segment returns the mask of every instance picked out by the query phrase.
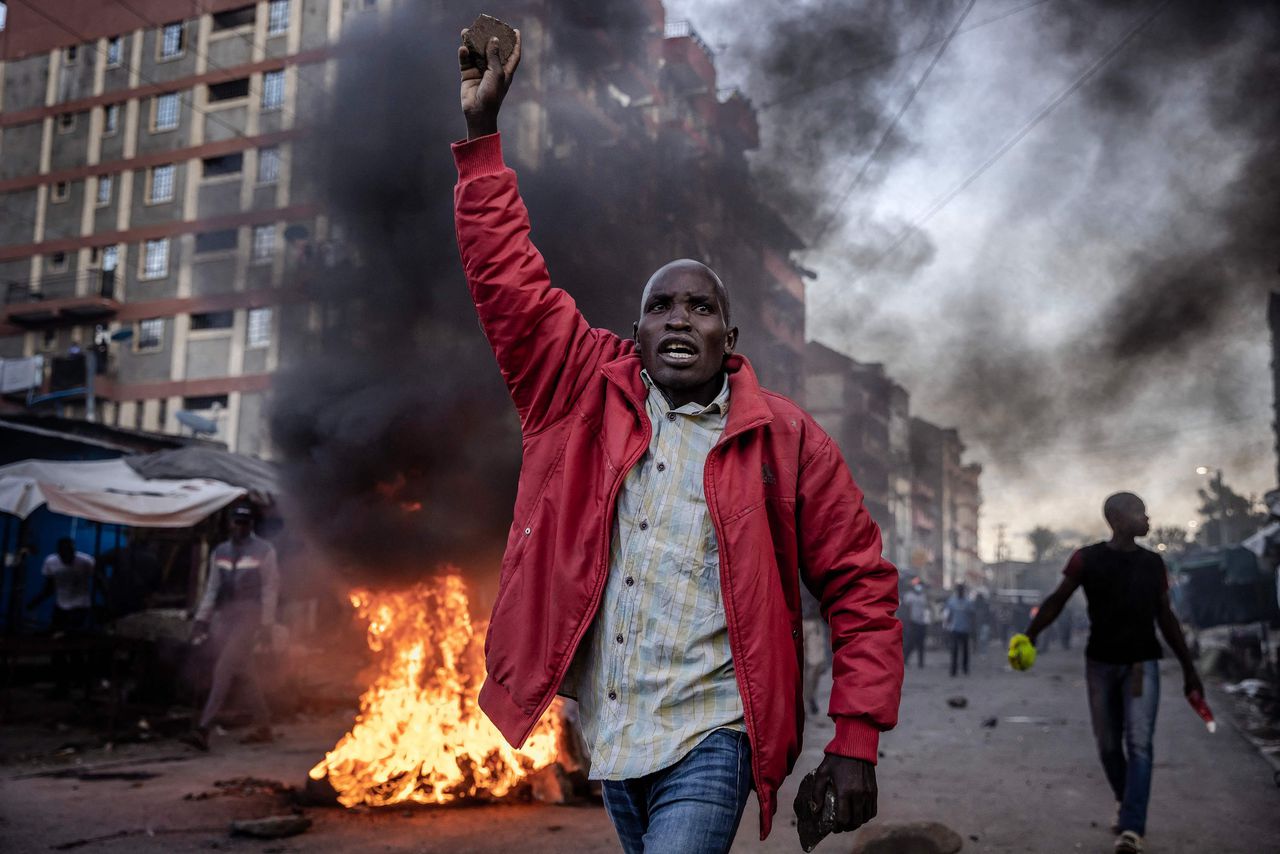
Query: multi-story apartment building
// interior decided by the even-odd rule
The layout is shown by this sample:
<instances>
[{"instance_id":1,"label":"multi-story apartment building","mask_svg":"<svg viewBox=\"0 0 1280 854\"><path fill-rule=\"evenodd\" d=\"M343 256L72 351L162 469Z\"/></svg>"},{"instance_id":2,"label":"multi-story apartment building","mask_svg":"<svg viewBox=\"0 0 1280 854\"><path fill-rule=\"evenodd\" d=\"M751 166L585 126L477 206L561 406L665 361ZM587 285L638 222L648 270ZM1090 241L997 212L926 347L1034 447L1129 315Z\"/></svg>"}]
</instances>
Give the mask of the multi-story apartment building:
<instances>
[{"instance_id":1,"label":"multi-story apartment building","mask_svg":"<svg viewBox=\"0 0 1280 854\"><path fill-rule=\"evenodd\" d=\"M56 355L116 339L99 349L107 359L94 383L98 419L121 426L176 432L184 409L214 422L217 438L249 454L266 450L264 407L272 373L280 362L279 309L285 300L285 235L290 226L311 227L315 210L292 190L292 147L304 102L298 94L298 66L323 62L337 33L344 4L327 0L216 0L202 4L140 0L94 3L54 0L11 6L0 42L0 271L4 303L0 321L0 356ZM84 413L83 403L70 402L71 413Z\"/></svg>"},{"instance_id":2,"label":"multi-story apartment building","mask_svg":"<svg viewBox=\"0 0 1280 854\"><path fill-rule=\"evenodd\" d=\"M862 363L815 342L809 342L806 352L806 405L817 421L835 439L864 494L865 505L882 530L885 555L905 572L912 566L912 474L910 440L909 394L886 374L883 364Z\"/></svg>"},{"instance_id":3,"label":"multi-story apartment building","mask_svg":"<svg viewBox=\"0 0 1280 854\"><path fill-rule=\"evenodd\" d=\"M103 0L47 0L9 6L0 46L0 358L51 357L86 349L101 355L90 409L81 395L59 402L64 412L127 427L178 433L189 412L213 422L215 437L239 452L271 456L266 414L273 373L319 322L306 305L295 256L332 232L297 152L304 134L317 123L337 72L339 38L353 16L389 16L396 4L385 0ZM688 25L667 23L659 0L635 0L633 13L645 22L640 60L614 64L591 78L544 62L552 56L554 4L532 1L522 7L530 58L509 150L520 167L533 170L570 153L578 139L629 139L629 144L698 160L711 193L692 187L659 188L685 200L681 228L660 222L634 237L661 257L703 256L732 284L739 323L765 383L795 397L802 391L804 272L789 257L801 242L755 194L743 154L756 145L755 113L742 95L718 93L712 53ZM9 394L8 405L24 405L30 395Z\"/></svg>"},{"instance_id":4,"label":"multi-story apartment building","mask_svg":"<svg viewBox=\"0 0 1280 854\"><path fill-rule=\"evenodd\" d=\"M981 498L979 483L982 467L975 463L966 464L961 461L965 448L956 429L939 427L921 418L912 418L910 428L911 454L914 480L913 497L915 554L912 562L931 585L949 588L959 582L982 586L987 580L984 566L978 555L978 526Z\"/></svg>"}]
</instances>

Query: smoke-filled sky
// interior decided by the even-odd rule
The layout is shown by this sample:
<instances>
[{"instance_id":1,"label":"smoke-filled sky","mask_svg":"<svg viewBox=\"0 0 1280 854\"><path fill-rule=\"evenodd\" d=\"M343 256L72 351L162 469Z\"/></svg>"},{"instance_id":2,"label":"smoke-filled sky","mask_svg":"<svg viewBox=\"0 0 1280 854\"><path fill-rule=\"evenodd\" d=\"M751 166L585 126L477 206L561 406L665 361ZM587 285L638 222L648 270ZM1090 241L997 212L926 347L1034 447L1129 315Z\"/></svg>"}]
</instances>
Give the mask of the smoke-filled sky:
<instances>
[{"instance_id":1,"label":"smoke-filled sky","mask_svg":"<svg viewBox=\"0 0 1280 854\"><path fill-rule=\"evenodd\" d=\"M1108 493L1127 488L1146 497L1154 524L1185 524L1196 516L1197 466L1221 467L1230 486L1249 494L1274 486L1266 293L1280 284L1280 3L1207 4L1193 0L952 0L942 3L877 0L760 0L747 18L733 0L667 0L668 20L688 19L717 52L722 85L740 85L761 109L762 145L752 164L794 226L814 244L804 261L822 274L809 290L808 335L863 360L881 361L911 391L914 413L961 430L971 460L983 463L982 553L993 558L1001 522L1015 557L1028 553L1024 533L1037 524L1101 535L1100 505ZM918 85L890 135L884 133Z\"/></svg>"}]
</instances>

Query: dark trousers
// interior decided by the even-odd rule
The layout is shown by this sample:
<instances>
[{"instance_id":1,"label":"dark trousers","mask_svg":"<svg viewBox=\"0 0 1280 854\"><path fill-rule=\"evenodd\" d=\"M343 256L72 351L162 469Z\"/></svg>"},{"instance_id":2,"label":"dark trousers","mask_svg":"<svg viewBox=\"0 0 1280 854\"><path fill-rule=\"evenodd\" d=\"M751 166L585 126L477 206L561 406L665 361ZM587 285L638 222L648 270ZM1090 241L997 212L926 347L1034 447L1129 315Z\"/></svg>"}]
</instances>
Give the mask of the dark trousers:
<instances>
[{"instance_id":1,"label":"dark trousers","mask_svg":"<svg viewBox=\"0 0 1280 854\"><path fill-rule=\"evenodd\" d=\"M904 649L904 665L908 663L913 651L918 655L918 667L924 668L925 645L927 634L927 624L911 622L906 622L903 627Z\"/></svg>"},{"instance_id":2,"label":"dark trousers","mask_svg":"<svg viewBox=\"0 0 1280 854\"><path fill-rule=\"evenodd\" d=\"M969 672L970 633L951 631L950 636L951 661L950 672L951 676L957 676L958 666L962 662L963 671L966 676Z\"/></svg>"},{"instance_id":3,"label":"dark trousers","mask_svg":"<svg viewBox=\"0 0 1280 854\"><path fill-rule=\"evenodd\" d=\"M60 696L66 696L72 687L79 686L84 687L87 693L90 676L90 664L88 656L83 652L59 652L51 653L51 662L55 678L55 693ZM64 609L55 605L51 620L51 628L55 635L70 636L82 635L89 629L91 621L91 608Z\"/></svg>"}]
</instances>

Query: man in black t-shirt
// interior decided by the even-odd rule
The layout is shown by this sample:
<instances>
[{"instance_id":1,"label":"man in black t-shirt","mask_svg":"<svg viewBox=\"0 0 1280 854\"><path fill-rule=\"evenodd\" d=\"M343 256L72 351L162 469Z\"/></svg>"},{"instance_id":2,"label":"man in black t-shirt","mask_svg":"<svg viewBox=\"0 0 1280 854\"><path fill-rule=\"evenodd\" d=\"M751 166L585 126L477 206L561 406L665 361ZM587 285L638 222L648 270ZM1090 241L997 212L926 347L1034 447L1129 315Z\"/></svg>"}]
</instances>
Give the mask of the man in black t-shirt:
<instances>
[{"instance_id":1,"label":"man in black t-shirt","mask_svg":"<svg viewBox=\"0 0 1280 854\"><path fill-rule=\"evenodd\" d=\"M1113 532L1112 539L1079 549L1070 558L1060 585L1045 601L1025 632L1032 643L1057 618L1078 586L1084 588L1091 627L1086 650L1086 672L1092 723L1101 761L1117 802L1115 851L1130 854L1142 851L1153 764L1152 744L1159 697L1159 660L1163 653L1155 632L1156 625L1183 667L1184 693L1203 691L1179 624L1170 607L1166 569L1160 555L1136 545L1135 538L1147 535L1150 527L1144 503L1133 493L1118 493L1105 500L1104 515Z\"/></svg>"}]
</instances>

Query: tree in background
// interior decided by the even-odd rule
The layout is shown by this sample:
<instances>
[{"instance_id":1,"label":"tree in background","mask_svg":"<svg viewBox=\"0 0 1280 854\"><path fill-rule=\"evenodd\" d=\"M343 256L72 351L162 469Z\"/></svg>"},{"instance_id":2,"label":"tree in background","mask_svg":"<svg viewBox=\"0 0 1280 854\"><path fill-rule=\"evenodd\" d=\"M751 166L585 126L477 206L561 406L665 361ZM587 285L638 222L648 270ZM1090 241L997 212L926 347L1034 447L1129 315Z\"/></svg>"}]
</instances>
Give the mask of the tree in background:
<instances>
[{"instance_id":1,"label":"tree in background","mask_svg":"<svg viewBox=\"0 0 1280 854\"><path fill-rule=\"evenodd\" d=\"M1209 547L1238 543L1268 522L1269 517L1260 501L1254 496L1246 497L1237 493L1224 483L1220 469L1209 481L1206 487L1197 490L1201 503L1199 511L1202 520L1196 539L1199 544Z\"/></svg>"},{"instance_id":2,"label":"tree in background","mask_svg":"<svg viewBox=\"0 0 1280 854\"><path fill-rule=\"evenodd\" d=\"M1056 552L1060 542L1058 534L1044 526L1037 526L1027 533L1027 538L1032 548L1033 557L1032 562L1040 564Z\"/></svg>"},{"instance_id":3,"label":"tree in background","mask_svg":"<svg viewBox=\"0 0 1280 854\"><path fill-rule=\"evenodd\" d=\"M1154 528L1146 538L1147 541L1155 551L1171 556L1176 556L1186 549L1188 542L1188 533L1186 527L1176 526L1162 526Z\"/></svg>"}]
</instances>

